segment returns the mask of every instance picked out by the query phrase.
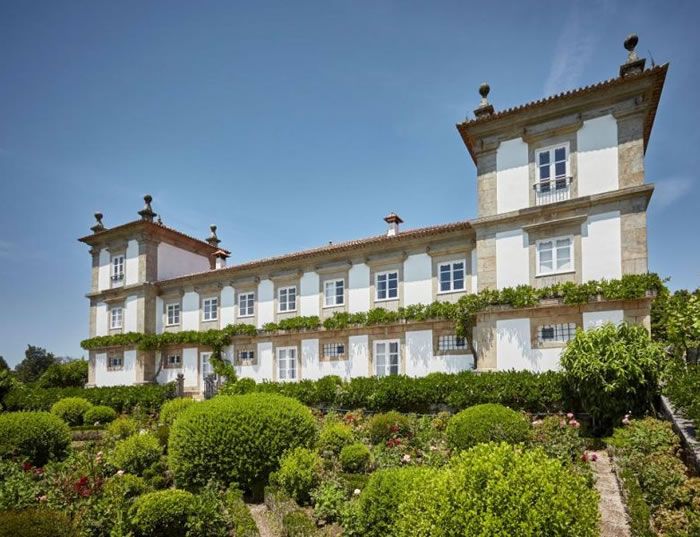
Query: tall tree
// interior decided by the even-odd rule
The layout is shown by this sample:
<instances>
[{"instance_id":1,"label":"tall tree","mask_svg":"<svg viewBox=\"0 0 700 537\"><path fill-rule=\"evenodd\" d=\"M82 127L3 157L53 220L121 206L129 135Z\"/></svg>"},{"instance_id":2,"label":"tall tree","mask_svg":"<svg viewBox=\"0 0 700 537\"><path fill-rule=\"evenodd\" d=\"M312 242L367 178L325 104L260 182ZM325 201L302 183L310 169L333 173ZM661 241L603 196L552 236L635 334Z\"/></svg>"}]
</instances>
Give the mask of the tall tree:
<instances>
[{"instance_id":1,"label":"tall tree","mask_svg":"<svg viewBox=\"0 0 700 537\"><path fill-rule=\"evenodd\" d=\"M3 356L0 356L0 371L7 370L9 369L9 367Z\"/></svg>"},{"instance_id":2,"label":"tall tree","mask_svg":"<svg viewBox=\"0 0 700 537\"><path fill-rule=\"evenodd\" d=\"M25 358L15 368L16 375L19 380L25 383L30 383L35 381L53 364L57 361L54 355L46 351L46 349L29 345L25 352Z\"/></svg>"}]
</instances>

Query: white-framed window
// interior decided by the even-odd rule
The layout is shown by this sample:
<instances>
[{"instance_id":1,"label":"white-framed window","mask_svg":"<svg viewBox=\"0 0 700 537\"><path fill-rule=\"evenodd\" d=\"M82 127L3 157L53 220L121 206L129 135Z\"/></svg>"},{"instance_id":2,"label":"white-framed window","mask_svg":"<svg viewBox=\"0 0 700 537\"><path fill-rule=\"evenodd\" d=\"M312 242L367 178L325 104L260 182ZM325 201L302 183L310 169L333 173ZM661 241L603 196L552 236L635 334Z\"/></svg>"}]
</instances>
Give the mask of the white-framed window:
<instances>
[{"instance_id":1,"label":"white-framed window","mask_svg":"<svg viewBox=\"0 0 700 537\"><path fill-rule=\"evenodd\" d=\"M344 279L338 279L336 280L329 280L324 283L324 307L332 307L344 305Z\"/></svg>"},{"instance_id":2,"label":"white-framed window","mask_svg":"<svg viewBox=\"0 0 700 537\"><path fill-rule=\"evenodd\" d=\"M569 341L575 336L576 330L576 323L563 323L557 324L543 325L538 327L538 339L539 343L555 342L556 343L564 343Z\"/></svg>"},{"instance_id":3,"label":"white-framed window","mask_svg":"<svg viewBox=\"0 0 700 537\"><path fill-rule=\"evenodd\" d=\"M463 351L467 350L467 345L466 338L453 335L440 335L438 338L438 351Z\"/></svg>"},{"instance_id":4,"label":"white-framed window","mask_svg":"<svg viewBox=\"0 0 700 537\"><path fill-rule=\"evenodd\" d=\"M108 357L108 361L107 365L108 369L122 369L124 364L123 361L123 355L119 354L110 354Z\"/></svg>"},{"instance_id":5,"label":"white-framed window","mask_svg":"<svg viewBox=\"0 0 700 537\"><path fill-rule=\"evenodd\" d=\"M466 263L463 259L458 261L452 261L438 264L439 288L439 293L445 293L465 290L465 271Z\"/></svg>"},{"instance_id":6,"label":"white-framed window","mask_svg":"<svg viewBox=\"0 0 700 537\"><path fill-rule=\"evenodd\" d=\"M238 353L238 358L239 362L251 362L255 360L255 351L252 349L246 349L244 350L239 350Z\"/></svg>"},{"instance_id":7,"label":"white-framed window","mask_svg":"<svg viewBox=\"0 0 700 537\"><path fill-rule=\"evenodd\" d=\"M117 306L110 308L110 329L121 329L123 324L123 311L122 307Z\"/></svg>"},{"instance_id":8,"label":"white-framed window","mask_svg":"<svg viewBox=\"0 0 700 537\"><path fill-rule=\"evenodd\" d=\"M277 377L279 381L292 381L297 379L297 351L296 347L281 347L277 349Z\"/></svg>"},{"instance_id":9,"label":"white-framed window","mask_svg":"<svg viewBox=\"0 0 700 537\"><path fill-rule=\"evenodd\" d=\"M202 381L210 375L214 374L214 371L210 361L212 353L210 352L200 352L200 369ZM204 383L202 382L201 386L204 387Z\"/></svg>"},{"instance_id":10,"label":"white-framed window","mask_svg":"<svg viewBox=\"0 0 700 537\"><path fill-rule=\"evenodd\" d=\"M166 305L166 325L171 326L180 324L181 307L179 303L172 303Z\"/></svg>"},{"instance_id":11,"label":"white-framed window","mask_svg":"<svg viewBox=\"0 0 700 537\"><path fill-rule=\"evenodd\" d=\"M296 286L292 286L288 287L278 288L278 312L282 313L296 311Z\"/></svg>"},{"instance_id":12,"label":"white-framed window","mask_svg":"<svg viewBox=\"0 0 700 537\"><path fill-rule=\"evenodd\" d=\"M375 285L376 292L375 301L388 300L393 300L398 298L398 278L399 276L398 271L388 271L384 272L380 272L376 274Z\"/></svg>"},{"instance_id":13,"label":"white-framed window","mask_svg":"<svg viewBox=\"0 0 700 537\"><path fill-rule=\"evenodd\" d=\"M550 147L541 149L536 152L537 174L537 186L539 192L544 193L556 190L561 190L568 187L569 169L569 147L568 142Z\"/></svg>"},{"instance_id":14,"label":"white-framed window","mask_svg":"<svg viewBox=\"0 0 700 537\"><path fill-rule=\"evenodd\" d=\"M111 277L112 281L120 281L124 279L125 261L124 255L117 255L112 257L111 264Z\"/></svg>"},{"instance_id":15,"label":"white-framed window","mask_svg":"<svg viewBox=\"0 0 700 537\"><path fill-rule=\"evenodd\" d=\"M400 352L400 340L383 340L374 342L374 358L376 375L379 377L399 374Z\"/></svg>"},{"instance_id":16,"label":"white-framed window","mask_svg":"<svg viewBox=\"0 0 700 537\"><path fill-rule=\"evenodd\" d=\"M345 357L346 349L346 345L341 342L333 342L329 343L323 343L323 357L327 359L341 359Z\"/></svg>"},{"instance_id":17,"label":"white-framed window","mask_svg":"<svg viewBox=\"0 0 700 537\"><path fill-rule=\"evenodd\" d=\"M218 297L211 297L203 300L203 321L213 321L218 319Z\"/></svg>"},{"instance_id":18,"label":"white-framed window","mask_svg":"<svg viewBox=\"0 0 700 537\"><path fill-rule=\"evenodd\" d=\"M254 314L255 292L246 292L244 293L239 293L238 297L239 311L239 317L252 317Z\"/></svg>"},{"instance_id":19,"label":"white-framed window","mask_svg":"<svg viewBox=\"0 0 700 537\"><path fill-rule=\"evenodd\" d=\"M537 275L544 275L570 272L574 270L574 255L573 248L574 240L573 236L568 236L536 241L537 265Z\"/></svg>"},{"instance_id":20,"label":"white-framed window","mask_svg":"<svg viewBox=\"0 0 700 537\"><path fill-rule=\"evenodd\" d=\"M166 359L166 367L173 368L178 368L182 367L182 359L180 354L169 354Z\"/></svg>"}]
</instances>

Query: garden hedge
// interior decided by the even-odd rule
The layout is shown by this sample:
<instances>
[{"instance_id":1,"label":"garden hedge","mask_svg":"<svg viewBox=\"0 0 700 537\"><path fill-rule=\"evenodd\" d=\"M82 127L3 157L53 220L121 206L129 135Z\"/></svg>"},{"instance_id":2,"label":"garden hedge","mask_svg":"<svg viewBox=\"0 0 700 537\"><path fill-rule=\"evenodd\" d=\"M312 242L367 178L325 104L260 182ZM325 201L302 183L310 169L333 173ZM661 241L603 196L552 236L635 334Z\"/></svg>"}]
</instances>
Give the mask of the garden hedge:
<instances>
[{"instance_id":1,"label":"garden hedge","mask_svg":"<svg viewBox=\"0 0 700 537\"><path fill-rule=\"evenodd\" d=\"M42 466L50 460L63 458L68 450L71 440L70 429L66 423L58 417L47 412L2 412L0 416L0 457L11 457L26 458L35 466Z\"/></svg>"},{"instance_id":2,"label":"garden hedge","mask_svg":"<svg viewBox=\"0 0 700 537\"><path fill-rule=\"evenodd\" d=\"M0 511L0 537L75 537L76 535L67 516L60 511L45 509L34 508L15 511Z\"/></svg>"},{"instance_id":3,"label":"garden hedge","mask_svg":"<svg viewBox=\"0 0 700 537\"><path fill-rule=\"evenodd\" d=\"M159 423L163 425L170 426L175 419L187 408L191 405L195 403L195 400L189 398L177 398L165 402L160 409L159 416Z\"/></svg>"},{"instance_id":4,"label":"garden hedge","mask_svg":"<svg viewBox=\"0 0 700 537\"><path fill-rule=\"evenodd\" d=\"M113 450L108 457L108 462L116 468L120 470L137 475L141 475L147 468L158 462L162 453L162 448L156 436L151 433L146 433L142 434L135 434L117 442Z\"/></svg>"},{"instance_id":5,"label":"garden hedge","mask_svg":"<svg viewBox=\"0 0 700 537\"><path fill-rule=\"evenodd\" d=\"M279 467L279 461L284 452L295 447L312 447L316 439L315 421L309 408L292 399L272 394L253 393L239 396L218 396L210 400L193 405L184 411L172 425L168 442L169 464L178 486L190 489L202 487L212 480L225 485L236 483L246 491L260 496L270 473Z\"/></svg>"},{"instance_id":6,"label":"garden hedge","mask_svg":"<svg viewBox=\"0 0 700 537\"><path fill-rule=\"evenodd\" d=\"M496 404L485 404L474 406L461 411L450 419L447 426L447 432L448 443L452 449L459 450L468 449L479 443L496 442L507 442L513 444L523 442L529 439L530 429L529 420L522 414L509 408Z\"/></svg>"},{"instance_id":7,"label":"garden hedge","mask_svg":"<svg viewBox=\"0 0 700 537\"><path fill-rule=\"evenodd\" d=\"M113 408L103 405L96 405L87 410L83 416L83 422L87 425L93 425L96 423L103 425L109 424L117 418L117 413Z\"/></svg>"},{"instance_id":8,"label":"garden hedge","mask_svg":"<svg viewBox=\"0 0 700 537\"><path fill-rule=\"evenodd\" d=\"M187 522L190 517L196 515L194 511L195 496L189 492L175 489L168 489L145 494L137 498L131 510L131 522L139 537L184 537L187 533Z\"/></svg>"}]
</instances>

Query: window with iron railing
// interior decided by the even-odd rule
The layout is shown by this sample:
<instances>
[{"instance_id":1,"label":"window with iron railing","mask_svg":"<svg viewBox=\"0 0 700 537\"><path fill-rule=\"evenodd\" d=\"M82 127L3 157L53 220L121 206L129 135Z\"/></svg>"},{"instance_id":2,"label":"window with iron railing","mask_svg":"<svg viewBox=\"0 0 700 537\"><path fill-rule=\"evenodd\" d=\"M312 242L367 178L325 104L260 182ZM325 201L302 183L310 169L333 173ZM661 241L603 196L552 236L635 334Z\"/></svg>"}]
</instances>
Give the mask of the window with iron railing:
<instances>
[{"instance_id":1,"label":"window with iron railing","mask_svg":"<svg viewBox=\"0 0 700 537\"><path fill-rule=\"evenodd\" d=\"M542 205L570 199L571 195L571 186L572 178L569 173L569 153L568 144L567 144L539 150L536 154L537 172L537 181L532 185L535 192L535 199L536 205Z\"/></svg>"}]
</instances>

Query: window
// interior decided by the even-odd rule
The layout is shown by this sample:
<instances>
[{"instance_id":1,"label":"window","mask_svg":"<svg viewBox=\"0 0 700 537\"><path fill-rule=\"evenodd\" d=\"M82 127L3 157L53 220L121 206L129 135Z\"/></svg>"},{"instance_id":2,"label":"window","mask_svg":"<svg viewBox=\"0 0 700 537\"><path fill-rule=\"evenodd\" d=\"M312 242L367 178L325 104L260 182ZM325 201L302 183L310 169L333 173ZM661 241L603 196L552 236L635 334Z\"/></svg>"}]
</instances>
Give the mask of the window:
<instances>
[{"instance_id":1,"label":"window","mask_svg":"<svg viewBox=\"0 0 700 537\"><path fill-rule=\"evenodd\" d=\"M344 279L334 280L326 281L324 285L324 307L330 307L339 306L344 304Z\"/></svg>"},{"instance_id":2,"label":"window","mask_svg":"<svg viewBox=\"0 0 700 537\"><path fill-rule=\"evenodd\" d=\"M333 342L331 343L323 343L323 358L328 359L344 359L345 355L345 343Z\"/></svg>"},{"instance_id":3,"label":"window","mask_svg":"<svg viewBox=\"0 0 700 537\"><path fill-rule=\"evenodd\" d=\"M122 255L112 257L111 273L111 277L112 281L120 281L124 279L124 273L125 259L123 255Z\"/></svg>"},{"instance_id":4,"label":"window","mask_svg":"<svg viewBox=\"0 0 700 537\"><path fill-rule=\"evenodd\" d=\"M441 293L457 291L463 291L465 288L465 261L454 261L452 262L439 264L438 270L439 274L439 292Z\"/></svg>"},{"instance_id":5,"label":"window","mask_svg":"<svg viewBox=\"0 0 700 537\"><path fill-rule=\"evenodd\" d=\"M379 377L391 375L398 375L399 371L399 340L388 340L386 341L376 341L374 345L374 355L376 374Z\"/></svg>"},{"instance_id":6,"label":"window","mask_svg":"<svg viewBox=\"0 0 700 537\"><path fill-rule=\"evenodd\" d=\"M114 354L108 356L108 361L107 366L109 370L118 369L123 369L123 356L121 355Z\"/></svg>"},{"instance_id":7,"label":"window","mask_svg":"<svg viewBox=\"0 0 700 537\"><path fill-rule=\"evenodd\" d=\"M537 274L542 275L553 274L565 272L569 272L573 270L573 237L565 237L555 238L547 240L537 241Z\"/></svg>"},{"instance_id":8,"label":"window","mask_svg":"<svg viewBox=\"0 0 700 537\"><path fill-rule=\"evenodd\" d=\"M559 324L545 325L538 327L538 337L539 343L556 342L567 342L574 337L576 330L576 323L565 323Z\"/></svg>"},{"instance_id":9,"label":"window","mask_svg":"<svg viewBox=\"0 0 700 537\"><path fill-rule=\"evenodd\" d=\"M202 380L203 380L210 376L210 375L214 375L214 371L212 366L210 362L211 355L210 351L205 353L200 353L201 368L200 368Z\"/></svg>"},{"instance_id":10,"label":"window","mask_svg":"<svg viewBox=\"0 0 700 537\"><path fill-rule=\"evenodd\" d=\"M110 311L110 329L121 329L122 327L123 315L123 311L121 307L112 307Z\"/></svg>"},{"instance_id":11,"label":"window","mask_svg":"<svg viewBox=\"0 0 700 537\"><path fill-rule=\"evenodd\" d=\"M247 349L243 350L239 350L237 355L239 363L251 363L255 361L255 351L251 349Z\"/></svg>"},{"instance_id":12,"label":"window","mask_svg":"<svg viewBox=\"0 0 700 537\"><path fill-rule=\"evenodd\" d=\"M467 349L466 338L453 335L440 335L438 339L438 351L449 351L454 350L463 351Z\"/></svg>"},{"instance_id":13,"label":"window","mask_svg":"<svg viewBox=\"0 0 700 537\"><path fill-rule=\"evenodd\" d=\"M171 326L174 325L178 325L180 322L180 315L181 307L179 303L172 304L168 304L166 308L167 318L167 325Z\"/></svg>"},{"instance_id":14,"label":"window","mask_svg":"<svg viewBox=\"0 0 700 537\"><path fill-rule=\"evenodd\" d=\"M398 271L392 271L390 272L381 272L376 275L376 300L389 300L398 298Z\"/></svg>"},{"instance_id":15,"label":"window","mask_svg":"<svg viewBox=\"0 0 700 537\"><path fill-rule=\"evenodd\" d=\"M182 362L181 355L175 354L171 354L173 355L168 355L166 359L166 367L171 368L179 368L182 366Z\"/></svg>"},{"instance_id":16,"label":"window","mask_svg":"<svg viewBox=\"0 0 700 537\"><path fill-rule=\"evenodd\" d=\"M296 380L297 377L296 372L296 347L285 347L277 349L278 377L278 381L283 381Z\"/></svg>"},{"instance_id":17,"label":"window","mask_svg":"<svg viewBox=\"0 0 700 537\"><path fill-rule=\"evenodd\" d=\"M203 321L212 321L217 320L218 316L218 298L208 298L203 301Z\"/></svg>"},{"instance_id":18,"label":"window","mask_svg":"<svg viewBox=\"0 0 700 537\"><path fill-rule=\"evenodd\" d=\"M539 192L543 193L567 188L568 184L568 145L562 145L551 148L540 150L537 154L537 173Z\"/></svg>"},{"instance_id":19,"label":"window","mask_svg":"<svg viewBox=\"0 0 700 537\"><path fill-rule=\"evenodd\" d=\"M280 288L278 291L278 312L290 312L296 310L296 289L295 285L290 287Z\"/></svg>"},{"instance_id":20,"label":"window","mask_svg":"<svg viewBox=\"0 0 700 537\"><path fill-rule=\"evenodd\" d=\"M250 317L254 315L254 310L255 292L249 292L247 293L239 293L239 317Z\"/></svg>"}]
</instances>

